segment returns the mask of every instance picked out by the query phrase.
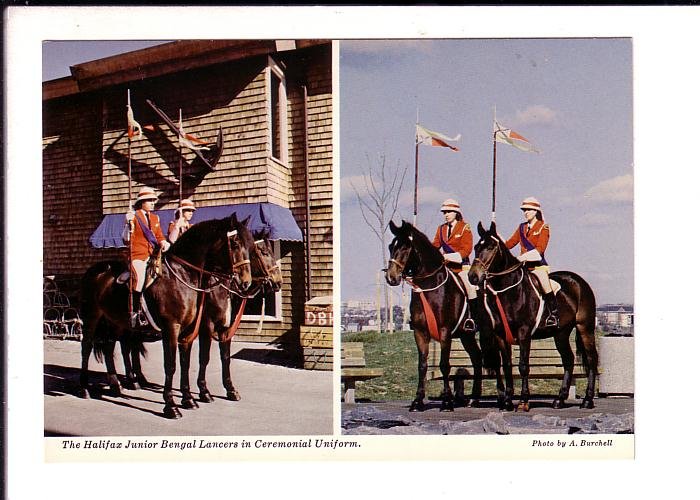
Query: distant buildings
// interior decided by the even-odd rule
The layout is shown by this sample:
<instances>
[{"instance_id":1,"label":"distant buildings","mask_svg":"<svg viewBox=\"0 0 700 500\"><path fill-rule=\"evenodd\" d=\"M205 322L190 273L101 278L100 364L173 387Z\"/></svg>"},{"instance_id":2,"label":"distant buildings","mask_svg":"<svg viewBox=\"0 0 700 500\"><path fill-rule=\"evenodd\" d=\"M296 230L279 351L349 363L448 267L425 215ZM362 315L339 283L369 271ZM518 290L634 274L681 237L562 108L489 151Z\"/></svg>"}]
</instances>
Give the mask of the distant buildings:
<instances>
[{"instance_id":1,"label":"distant buildings","mask_svg":"<svg viewBox=\"0 0 700 500\"><path fill-rule=\"evenodd\" d=\"M622 335L632 335L634 328L634 309L633 305L627 304L604 304L597 307L596 314L598 328L607 333Z\"/></svg>"}]
</instances>

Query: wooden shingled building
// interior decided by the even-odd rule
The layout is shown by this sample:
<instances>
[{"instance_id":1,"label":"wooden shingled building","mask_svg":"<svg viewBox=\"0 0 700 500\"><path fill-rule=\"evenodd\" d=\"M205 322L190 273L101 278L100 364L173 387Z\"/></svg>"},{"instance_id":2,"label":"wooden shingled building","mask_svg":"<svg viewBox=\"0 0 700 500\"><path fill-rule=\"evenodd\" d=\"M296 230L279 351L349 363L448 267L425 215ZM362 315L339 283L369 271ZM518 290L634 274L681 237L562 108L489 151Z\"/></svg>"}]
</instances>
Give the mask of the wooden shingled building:
<instances>
[{"instance_id":1,"label":"wooden shingled building","mask_svg":"<svg viewBox=\"0 0 700 500\"><path fill-rule=\"evenodd\" d=\"M152 186L161 194L156 209L164 225L170 221L181 197L193 199L198 207L192 222L229 215L234 211L242 218L250 214L252 227L269 229L283 271L284 285L281 291L249 302L235 339L256 342L274 342L299 347L299 328L304 322L304 303L313 297L332 295L332 115L332 44L322 40L220 40L212 41L178 41L72 66L71 76L43 83L44 275L52 275L70 295L76 296L79 278L92 263L127 255L120 237L125 214L140 187ZM204 160L189 149L179 147L177 136L156 109L176 123L197 139L215 145L221 133L220 151ZM142 136L127 137L127 95L136 120L142 127ZM128 169L131 162L132 189L129 194Z\"/></svg>"}]
</instances>

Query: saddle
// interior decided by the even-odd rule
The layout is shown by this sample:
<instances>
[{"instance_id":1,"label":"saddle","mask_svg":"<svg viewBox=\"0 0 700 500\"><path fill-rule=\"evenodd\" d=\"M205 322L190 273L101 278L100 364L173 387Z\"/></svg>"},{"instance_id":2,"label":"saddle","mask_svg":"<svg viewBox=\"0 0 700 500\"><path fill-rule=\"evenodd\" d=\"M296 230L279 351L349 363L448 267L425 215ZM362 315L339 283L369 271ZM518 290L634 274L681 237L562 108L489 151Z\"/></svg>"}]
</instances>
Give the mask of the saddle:
<instances>
[{"instance_id":1,"label":"saddle","mask_svg":"<svg viewBox=\"0 0 700 500\"><path fill-rule=\"evenodd\" d=\"M538 276L535 273L531 272L528 274L533 278L533 282L540 296L544 294L541 283ZM550 279L550 284L555 297L561 289L561 284L554 280Z\"/></svg>"},{"instance_id":2,"label":"saddle","mask_svg":"<svg viewBox=\"0 0 700 500\"><path fill-rule=\"evenodd\" d=\"M145 273L145 279L143 289L144 290L150 287L162 274L162 252L159 246L152 253L148 261ZM127 269L118 276L116 280L117 284L127 284L131 274L131 270Z\"/></svg>"}]
</instances>

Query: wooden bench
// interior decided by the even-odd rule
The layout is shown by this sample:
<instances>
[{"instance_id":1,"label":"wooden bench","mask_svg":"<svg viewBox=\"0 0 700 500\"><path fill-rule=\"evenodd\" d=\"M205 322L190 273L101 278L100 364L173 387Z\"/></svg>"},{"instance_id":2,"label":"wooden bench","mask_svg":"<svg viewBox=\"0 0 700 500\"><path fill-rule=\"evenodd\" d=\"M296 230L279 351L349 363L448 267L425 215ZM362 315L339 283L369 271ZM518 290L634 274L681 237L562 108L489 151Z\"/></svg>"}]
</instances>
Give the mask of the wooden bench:
<instances>
[{"instance_id":1,"label":"wooden bench","mask_svg":"<svg viewBox=\"0 0 700 500\"><path fill-rule=\"evenodd\" d=\"M529 379L562 379L564 373L562 361L553 339L532 340L529 359L530 363ZM469 356L458 339L454 339L452 346L450 358L450 380L458 380L473 379L474 370ZM428 380L440 380L442 376L439 366L440 356L439 343L431 341L430 350L428 358ZM512 350L513 376L515 380L520 378L518 367L519 357L519 346L513 346ZM576 358L574 363L573 378L586 378L587 376L580 360ZM486 370L482 370L483 379L496 379L495 375L488 374ZM575 384L571 384L569 399L575 399ZM572 350L575 354L576 348L572 341Z\"/></svg>"},{"instance_id":2,"label":"wooden bench","mask_svg":"<svg viewBox=\"0 0 700 500\"><path fill-rule=\"evenodd\" d=\"M382 376L384 372L382 368L370 368L366 367L364 351L364 346L362 342L343 342L341 345L341 382L344 387L344 401L347 403L355 403L355 386L357 381L363 381L368 380Z\"/></svg>"}]
</instances>

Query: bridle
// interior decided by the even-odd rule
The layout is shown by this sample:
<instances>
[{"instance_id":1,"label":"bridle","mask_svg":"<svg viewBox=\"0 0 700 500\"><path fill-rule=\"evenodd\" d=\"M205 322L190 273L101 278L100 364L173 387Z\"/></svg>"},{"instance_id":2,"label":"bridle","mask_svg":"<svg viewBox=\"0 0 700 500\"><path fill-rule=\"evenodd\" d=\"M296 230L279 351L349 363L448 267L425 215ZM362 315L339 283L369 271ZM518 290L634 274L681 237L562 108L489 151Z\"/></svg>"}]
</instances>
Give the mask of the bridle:
<instances>
[{"instance_id":1,"label":"bridle","mask_svg":"<svg viewBox=\"0 0 700 500\"><path fill-rule=\"evenodd\" d=\"M164 260L168 268L178 281L187 287L195 291L209 293L220 286L236 294L223 283L226 282L230 283L240 281L240 273L239 268L250 263L250 259L246 259L236 260L231 242L231 240L237 238L238 233L237 229L226 233L227 248L231 269L230 273L221 272L205 269L204 266L197 266L178 256L173 254L166 254ZM209 276L217 280L213 285L207 288L200 288L192 285L181 278L173 269L170 262L170 259L185 267L195 271L199 273L201 283L205 275Z\"/></svg>"},{"instance_id":2,"label":"bridle","mask_svg":"<svg viewBox=\"0 0 700 500\"><path fill-rule=\"evenodd\" d=\"M411 248L406 259L403 263L391 257L388 262L393 264L397 267L402 279L408 283L413 289L421 289L415 283L416 280L421 280L429 278L435 275L444 268L446 268L444 261L439 267L434 270L422 275L410 275L404 271L410 257L410 253L415 250ZM428 289L422 289L423 291L431 291L441 287L447 280L448 275L446 275L446 279L441 283L435 287ZM411 242L413 237L408 237ZM388 268L384 270L385 272Z\"/></svg>"},{"instance_id":3,"label":"bridle","mask_svg":"<svg viewBox=\"0 0 700 500\"><path fill-rule=\"evenodd\" d=\"M483 260L478 257L474 258L474 264L480 264L484 271L484 281L488 281L490 278L509 274L518 269L524 266L524 262L519 262L516 264L503 271L493 272L489 271L490 268L497 256L501 255L501 247L500 242L495 236L490 236L496 243L496 250L490 255L488 259Z\"/></svg>"}]
</instances>

